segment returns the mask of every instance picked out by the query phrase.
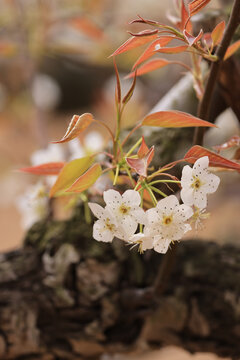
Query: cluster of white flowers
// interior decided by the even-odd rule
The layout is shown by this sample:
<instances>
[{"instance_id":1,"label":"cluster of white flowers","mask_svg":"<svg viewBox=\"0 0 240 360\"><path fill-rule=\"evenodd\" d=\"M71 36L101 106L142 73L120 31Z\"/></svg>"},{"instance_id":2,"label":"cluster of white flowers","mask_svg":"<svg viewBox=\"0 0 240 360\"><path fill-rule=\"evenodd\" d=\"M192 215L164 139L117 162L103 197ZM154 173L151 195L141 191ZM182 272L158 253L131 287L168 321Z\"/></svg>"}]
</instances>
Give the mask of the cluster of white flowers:
<instances>
[{"instance_id":1,"label":"cluster of white flowers","mask_svg":"<svg viewBox=\"0 0 240 360\"><path fill-rule=\"evenodd\" d=\"M180 240L187 231L191 230L191 226L188 222L196 213L200 214L205 210L207 203L207 194L212 193L216 190L221 179L215 175L208 172L209 158L206 156L197 160L192 168L188 165L183 168L181 183L182 188L181 193L181 198L184 204L180 204L177 198L174 194L160 200L155 207L145 211L141 207L141 198L138 192L134 190L127 190L122 195L118 192L114 190L108 190L104 192L104 200L106 204L105 209L96 203L89 203L89 206L93 213L99 220L96 221L93 228L93 236L97 241L110 242L116 237L132 245L139 244L140 251L144 251L148 249L153 249L160 253L166 253L171 243ZM139 224L144 225L143 232L135 233L138 228Z\"/></svg>"}]
</instances>

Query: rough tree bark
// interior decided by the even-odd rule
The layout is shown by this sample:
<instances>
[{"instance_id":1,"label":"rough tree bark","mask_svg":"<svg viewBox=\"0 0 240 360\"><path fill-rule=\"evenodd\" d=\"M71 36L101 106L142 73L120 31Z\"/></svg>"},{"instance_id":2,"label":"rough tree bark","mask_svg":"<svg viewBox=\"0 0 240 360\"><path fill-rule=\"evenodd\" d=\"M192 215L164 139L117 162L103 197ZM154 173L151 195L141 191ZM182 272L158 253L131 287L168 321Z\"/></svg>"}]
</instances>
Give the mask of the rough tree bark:
<instances>
[{"instance_id":1,"label":"rough tree bark","mask_svg":"<svg viewBox=\"0 0 240 360\"><path fill-rule=\"evenodd\" d=\"M215 243L196 241L186 241L180 245L176 264L169 283L163 295L159 298L154 295L153 285L162 256L151 251L141 255L134 250L130 251L121 241L115 241L111 244L99 243L91 239L91 228L80 221L84 215L80 208L74 218L64 222L49 221L35 224L27 235L23 248L2 256L0 264L0 353L1 359L98 359L102 353L124 350L140 339L151 345L177 344L191 351L210 351L239 360L240 348L240 315L239 304L240 282L240 249L233 246L219 246Z\"/></svg>"}]
</instances>

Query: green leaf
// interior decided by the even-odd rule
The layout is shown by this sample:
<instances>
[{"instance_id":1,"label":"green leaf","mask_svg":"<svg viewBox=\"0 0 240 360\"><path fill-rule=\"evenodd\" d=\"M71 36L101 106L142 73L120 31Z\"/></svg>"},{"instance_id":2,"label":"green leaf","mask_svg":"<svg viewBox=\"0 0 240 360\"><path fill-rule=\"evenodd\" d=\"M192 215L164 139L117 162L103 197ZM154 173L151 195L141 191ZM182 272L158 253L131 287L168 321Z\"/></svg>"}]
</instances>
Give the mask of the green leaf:
<instances>
[{"instance_id":1,"label":"green leaf","mask_svg":"<svg viewBox=\"0 0 240 360\"><path fill-rule=\"evenodd\" d=\"M74 192L79 193L84 191L85 190L86 190L92 186L100 176L102 174L102 170L100 164L96 163L98 164L95 164L90 168L72 184L72 186L67 189L66 192Z\"/></svg>"},{"instance_id":2,"label":"green leaf","mask_svg":"<svg viewBox=\"0 0 240 360\"><path fill-rule=\"evenodd\" d=\"M92 158L88 156L82 158L73 160L66 164L63 168L59 174L57 179L50 191L50 197L62 195L62 192L69 188L89 167L92 163Z\"/></svg>"}]
</instances>

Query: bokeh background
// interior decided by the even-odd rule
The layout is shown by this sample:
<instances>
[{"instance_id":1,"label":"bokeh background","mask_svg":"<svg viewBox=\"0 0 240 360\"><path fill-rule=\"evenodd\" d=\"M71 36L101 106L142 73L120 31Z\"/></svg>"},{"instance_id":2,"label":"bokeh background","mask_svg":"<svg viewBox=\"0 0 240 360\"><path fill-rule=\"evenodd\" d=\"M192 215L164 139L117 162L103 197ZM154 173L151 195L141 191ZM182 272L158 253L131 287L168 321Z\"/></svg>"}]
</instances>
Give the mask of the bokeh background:
<instances>
[{"instance_id":1,"label":"bokeh background","mask_svg":"<svg viewBox=\"0 0 240 360\"><path fill-rule=\"evenodd\" d=\"M113 96L115 83L112 60L109 56L119 45L129 37L128 31L136 32L141 30L141 26L127 24L138 15L163 22L168 22L166 15L172 12L172 2L167 0L75 0L0 0L0 226L0 250L5 251L14 249L20 246L24 238L25 231L21 206L17 205L21 197L36 181L36 177L17 172L19 168L31 165L32 154L38 150L47 148L51 141L61 138L73 114L93 113L95 117L113 127L115 113ZM205 228L194 235L206 239L212 239L221 243L239 241L240 225L237 215L240 211L239 193L239 174L226 173L221 175L223 185L210 201L211 217L205 222ZM124 126L130 126L143 117L179 79L183 75L182 70L177 67L172 67L170 72L168 67L138 79L135 94L124 116ZM206 145L214 145L220 143L235 134L239 134L239 125L233 113L229 109L218 118L219 129L206 135ZM104 131L95 125L88 130L88 141L83 138L72 152L94 146L95 141L105 145L108 140ZM117 60L124 90L129 87L129 81L123 79L142 50L136 50L120 56ZM151 354L150 359L190 359L190 354L173 348L167 348L160 354ZM213 0L206 10L211 14L222 13L222 2ZM197 354L192 359L217 359L213 356ZM188 62L188 56L180 55L183 61ZM61 219L65 214L60 210L57 216ZM64 153L70 151L63 146Z\"/></svg>"}]
</instances>

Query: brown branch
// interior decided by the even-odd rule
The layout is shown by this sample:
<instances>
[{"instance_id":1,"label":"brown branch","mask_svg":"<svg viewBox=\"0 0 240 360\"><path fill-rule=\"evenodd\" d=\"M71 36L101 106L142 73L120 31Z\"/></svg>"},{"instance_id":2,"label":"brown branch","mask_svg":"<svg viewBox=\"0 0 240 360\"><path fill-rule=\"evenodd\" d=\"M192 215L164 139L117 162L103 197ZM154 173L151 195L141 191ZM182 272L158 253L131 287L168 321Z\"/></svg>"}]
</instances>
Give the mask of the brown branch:
<instances>
[{"instance_id":1,"label":"brown branch","mask_svg":"<svg viewBox=\"0 0 240 360\"><path fill-rule=\"evenodd\" d=\"M208 120L211 102L218 77L220 68L224 58L225 54L235 32L237 28L240 23L240 0L235 0L233 6L229 21L223 38L217 49L216 54L218 60L212 63L211 66L209 76L207 81L205 91L202 100L199 105L198 112L198 117L205 120ZM205 128L196 128L194 136L193 145L202 145Z\"/></svg>"},{"instance_id":2,"label":"brown branch","mask_svg":"<svg viewBox=\"0 0 240 360\"><path fill-rule=\"evenodd\" d=\"M225 54L233 36L240 22L240 0L235 0L230 18L223 38L220 44L217 49L216 53L218 60L211 65L210 72L202 100L199 105L198 110L198 117L205 120L208 120L209 113L211 102L216 84L218 77L219 71L224 58ZM154 288L155 293L159 296L163 293L170 277L172 269L173 268L177 250L176 243L171 250L167 253L162 263L155 281ZM205 128L196 128L194 136L193 144L197 145L202 145Z\"/></svg>"}]
</instances>

